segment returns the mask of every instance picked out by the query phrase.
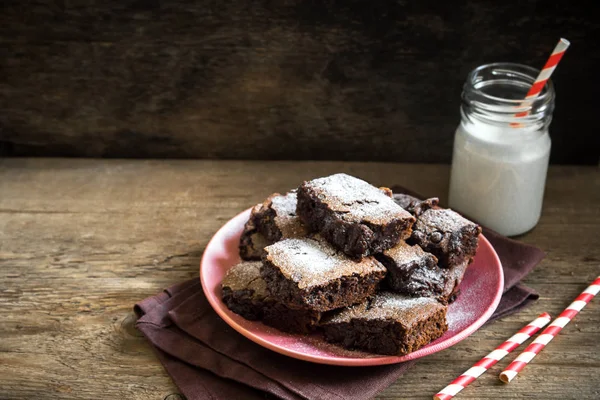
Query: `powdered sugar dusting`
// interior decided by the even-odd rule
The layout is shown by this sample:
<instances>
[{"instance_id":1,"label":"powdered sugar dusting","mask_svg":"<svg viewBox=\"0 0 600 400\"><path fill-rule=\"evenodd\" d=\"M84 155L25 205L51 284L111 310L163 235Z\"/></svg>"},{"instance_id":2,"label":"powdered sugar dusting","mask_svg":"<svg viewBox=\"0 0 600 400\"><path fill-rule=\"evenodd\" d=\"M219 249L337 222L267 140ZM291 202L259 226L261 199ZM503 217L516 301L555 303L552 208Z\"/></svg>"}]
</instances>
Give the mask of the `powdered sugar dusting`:
<instances>
[{"instance_id":1,"label":"powdered sugar dusting","mask_svg":"<svg viewBox=\"0 0 600 400\"><path fill-rule=\"evenodd\" d=\"M223 279L222 283L222 287L228 287L234 291L249 289L254 290L255 295L265 296L267 294L266 285L260 274L260 267L262 266L262 262L240 262L231 268Z\"/></svg>"},{"instance_id":2,"label":"powdered sugar dusting","mask_svg":"<svg viewBox=\"0 0 600 400\"><path fill-rule=\"evenodd\" d=\"M371 309L382 308L391 308L398 312L402 312L407 310L411 310L424 305L431 304L437 304L436 301L426 297L412 297L404 296L388 292L382 292L378 297L377 295L371 305Z\"/></svg>"},{"instance_id":3,"label":"powdered sugar dusting","mask_svg":"<svg viewBox=\"0 0 600 400\"><path fill-rule=\"evenodd\" d=\"M340 173L306 182L304 185L311 187L318 193L321 201L327 202L332 210L341 213L341 218L349 222L359 223L364 221L376 224L380 224L400 218L412 218L409 213L396 204L393 199L389 197L379 189L360 179L344 174Z\"/></svg>"},{"instance_id":4,"label":"powdered sugar dusting","mask_svg":"<svg viewBox=\"0 0 600 400\"><path fill-rule=\"evenodd\" d=\"M469 326L473 321L482 312L478 306L481 301L480 294L488 289L487 285L488 280L479 278L470 282L469 285L468 290L461 290L458 300L453 303L449 306L449 311L447 314L449 329L453 331L459 331Z\"/></svg>"},{"instance_id":5,"label":"powdered sugar dusting","mask_svg":"<svg viewBox=\"0 0 600 400\"><path fill-rule=\"evenodd\" d=\"M272 199L272 204L277 213L282 215L285 214L290 214L295 216L296 212L297 198L296 191L290 191L284 195L274 196Z\"/></svg>"},{"instance_id":6,"label":"powdered sugar dusting","mask_svg":"<svg viewBox=\"0 0 600 400\"><path fill-rule=\"evenodd\" d=\"M378 295L376 295L369 310L371 318L376 317L393 318L398 320L406 326L410 326L423 317L432 315L440 309L444 307L434 299L426 297L410 297L390 292L383 292Z\"/></svg>"},{"instance_id":7,"label":"powdered sugar dusting","mask_svg":"<svg viewBox=\"0 0 600 400\"><path fill-rule=\"evenodd\" d=\"M297 199L296 189L284 195L275 196L271 198L271 206L276 214L275 219L275 223L280 231L283 238L290 238L306 236L307 230L296 213Z\"/></svg>"},{"instance_id":8,"label":"powdered sugar dusting","mask_svg":"<svg viewBox=\"0 0 600 400\"><path fill-rule=\"evenodd\" d=\"M412 297L390 292L379 292L371 300L345 309L334 315L323 323L333 323L348 322L353 319L370 320L375 320L388 319L398 321L408 328L418 320L431 315L445 307L434 299L425 297Z\"/></svg>"},{"instance_id":9,"label":"powdered sugar dusting","mask_svg":"<svg viewBox=\"0 0 600 400\"><path fill-rule=\"evenodd\" d=\"M467 326L472 323L472 322L476 317L476 313L472 310L464 309L459 312L452 312L447 314L448 325L450 330L454 331L458 331L463 329Z\"/></svg>"},{"instance_id":10,"label":"powdered sugar dusting","mask_svg":"<svg viewBox=\"0 0 600 400\"><path fill-rule=\"evenodd\" d=\"M416 223L419 229L422 229L424 232L429 233L434 230L438 230L446 232L457 231L466 226L472 226L474 230L477 225L472 222L459 215L458 213L448 209L429 209L420 215Z\"/></svg>"},{"instance_id":11,"label":"powdered sugar dusting","mask_svg":"<svg viewBox=\"0 0 600 400\"><path fill-rule=\"evenodd\" d=\"M390 249L385 250L383 253L387 256L391 258L398 264L405 264L422 259L428 257L434 257L429 253L425 252L420 246L416 245L410 245L403 241L402 240L399 244Z\"/></svg>"},{"instance_id":12,"label":"powdered sugar dusting","mask_svg":"<svg viewBox=\"0 0 600 400\"><path fill-rule=\"evenodd\" d=\"M338 251L321 238L293 238L278 242L265 248L269 261L279 268L285 277L297 283L299 288L304 288L325 283L333 279L354 274L363 274L378 271L385 271L384 267L371 257L367 257L357 262L350 259L342 253Z\"/></svg>"}]
</instances>

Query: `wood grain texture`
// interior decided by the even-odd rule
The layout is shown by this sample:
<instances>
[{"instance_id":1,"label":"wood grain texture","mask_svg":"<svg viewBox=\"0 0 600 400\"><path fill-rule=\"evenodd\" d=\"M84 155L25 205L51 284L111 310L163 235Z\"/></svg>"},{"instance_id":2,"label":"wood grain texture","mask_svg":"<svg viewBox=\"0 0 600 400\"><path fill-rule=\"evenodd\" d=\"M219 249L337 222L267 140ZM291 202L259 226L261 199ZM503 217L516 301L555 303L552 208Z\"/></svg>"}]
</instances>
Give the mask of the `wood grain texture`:
<instances>
[{"instance_id":1,"label":"wood grain texture","mask_svg":"<svg viewBox=\"0 0 600 400\"><path fill-rule=\"evenodd\" d=\"M535 0L498 2L494 1L408 2L401 0L335 2L331 1L193 1L5 0L0 6L0 155L184 158L358 160L443 163L450 161L453 133L458 123L461 87L468 72L480 64L499 61L511 61L541 67L559 36L566 35L573 44L553 77L557 91L557 106L552 127L552 162L598 164L599 139L593 128L600 97L590 88L600 67L600 55L593 37L600 36L600 18L595 8L580 2Z\"/></svg>"},{"instance_id":2,"label":"wood grain texture","mask_svg":"<svg viewBox=\"0 0 600 400\"><path fill-rule=\"evenodd\" d=\"M210 237L227 219L276 191L284 191L309 178L344 171L380 185L402 184L428 196L439 195L445 200L449 168L440 165L322 162L161 161L44 159L4 159L0 161L0 343L0 399L176 399L177 391L148 345L135 328L132 304L170 285L198 275L199 259ZM427 399L544 310L555 316L600 273L600 251L597 245L600 223L600 175L595 167L552 167L549 174L542 219L535 229L520 239L543 248L549 254L524 282L540 292L542 298L527 310L484 327L452 348L425 358L377 398L382 399ZM599 397L600 355L600 302L594 299L509 387L501 384L495 377L507 363L501 362L460 395L463 399L533 398L556 399L594 399Z\"/></svg>"}]
</instances>

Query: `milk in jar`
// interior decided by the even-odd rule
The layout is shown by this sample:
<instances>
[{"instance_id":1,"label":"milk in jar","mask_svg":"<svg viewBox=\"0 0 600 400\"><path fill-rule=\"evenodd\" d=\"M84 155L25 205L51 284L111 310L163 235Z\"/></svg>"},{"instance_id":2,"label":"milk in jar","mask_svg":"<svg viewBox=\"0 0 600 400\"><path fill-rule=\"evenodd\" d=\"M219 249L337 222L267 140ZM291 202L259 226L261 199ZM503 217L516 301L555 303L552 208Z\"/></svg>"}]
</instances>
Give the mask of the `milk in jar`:
<instances>
[{"instance_id":1,"label":"milk in jar","mask_svg":"<svg viewBox=\"0 0 600 400\"><path fill-rule=\"evenodd\" d=\"M497 63L482 66L470 73L463 89L461 109L461 121L455 133L449 196L449 206L499 233L510 236L521 234L533 228L540 218L551 144L548 130L554 105L554 91L550 81L537 99L527 102L523 101L529 88L534 81L538 71L530 67L507 63ZM516 116L523 112L527 112L526 116Z\"/></svg>"}]
</instances>

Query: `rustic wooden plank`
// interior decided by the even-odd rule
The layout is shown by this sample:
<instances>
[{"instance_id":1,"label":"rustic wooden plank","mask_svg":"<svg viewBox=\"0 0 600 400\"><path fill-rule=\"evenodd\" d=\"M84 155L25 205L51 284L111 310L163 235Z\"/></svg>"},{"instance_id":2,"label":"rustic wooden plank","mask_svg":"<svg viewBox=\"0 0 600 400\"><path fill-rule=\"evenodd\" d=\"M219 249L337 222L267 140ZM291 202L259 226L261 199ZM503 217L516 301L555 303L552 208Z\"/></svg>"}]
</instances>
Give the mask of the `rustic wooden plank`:
<instances>
[{"instance_id":1,"label":"rustic wooden plank","mask_svg":"<svg viewBox=\"0 0 600 400\"><path fill-rule=\"evenodd\" d=\"M215 158L240 159L323 159L410 162L449 162L453 132L458 122L461 86L469 70L486 62L513 61L540 67L559 36L567 34L573 45L553 77L559 95L552 127L552 162L597 164L597 136L591 128L600 101L593 91L585 90L600 67L600 56L592 39L600 34L600 24L585 3L562 0L549 5L541 0L518 2L407 2L392 0L376 2L261 2L123 1L82 0L73 2L46 0L25 3L17 0L2 1L0 23L0 155Z\"/></svg>"},{"instance_id":2,"label":"rustic wooden plank","mask_svg":"<svg viewBox=\"0 0 600 400\"><path fill-rule=\"evenodd\" d=\"M181 280L197 276L200 256L211 235L230 217L275 191L284 191L308 178L343 171L358 175L377 184L404 184L426 195L446 195L448 166L372 163L308 162L160 161L46 159L2 159L0 167L0 289L0 399L112 399L117 398L162 399L177 391L145 341L133 327L132 306L135 302ZM556 315L599 273L600 253L596 240L599 228L600 175L597 168L553 167L550 171L542 219L536 229L520 238L543 248L549 255L524 282L538 290L542 297L531 308L487 326L453 348L425 358L377 398L384 399L426 399L543 310ZM503 363L461 394L462 399L481 399L526 397L558 399L598 397L600 304L594 300L511 386L500 385L495 378Z\"/></svg>"}]
</instances>

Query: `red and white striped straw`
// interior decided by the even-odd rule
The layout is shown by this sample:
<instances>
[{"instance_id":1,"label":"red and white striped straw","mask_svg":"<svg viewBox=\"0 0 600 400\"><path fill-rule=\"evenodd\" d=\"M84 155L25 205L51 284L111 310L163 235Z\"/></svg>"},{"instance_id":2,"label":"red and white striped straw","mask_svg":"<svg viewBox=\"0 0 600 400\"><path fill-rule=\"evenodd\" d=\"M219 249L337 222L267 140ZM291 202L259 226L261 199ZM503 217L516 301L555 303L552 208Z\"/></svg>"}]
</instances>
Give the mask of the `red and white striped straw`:
<instances>
[{"instance_id":1,"label":"red and white striped straw","mask_svg":"<svg viewBox=\"0 0 600 400\"><path fill-rule=\"evenodd\" d=\"M547 313L542 313L534 320L520 330L514 335L499 346L493 351L476 363L472 367L457 378L433 397L434 400L447 400L452 398L486 371L536 333L544 326L550 322L551 316Z\"/></svg>"},{"instance_id":2,"label":"red and white striped straw","mask_svg":"<svg viewBox=\"0 0 600 400\"><path fill-rule=\"evenodd\" d=\"M600 290L600 276L595 279L593 283L580 294L552 323L501 373L499 377L502 382L507 383L513 380L516 376L544 347L561 331L563 327L575 317L591 300Z\"/></svg>"},{"instance_id":3,"label":"red and white striped straw","mask_svg":"<svg viewBox=\"0 0 600 400\"><path fill-rule=\"evenodd\" d=\"M525 97L526 102L524 104L529 100L535 99L542 91L551 75L567 49L570 45L569 41L563 38L561 38L538 76ZM526 111L515 114L516 117L522 117L528 115L529 111Z\"/></svg>"}]
</instances>

